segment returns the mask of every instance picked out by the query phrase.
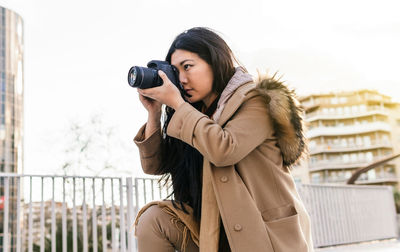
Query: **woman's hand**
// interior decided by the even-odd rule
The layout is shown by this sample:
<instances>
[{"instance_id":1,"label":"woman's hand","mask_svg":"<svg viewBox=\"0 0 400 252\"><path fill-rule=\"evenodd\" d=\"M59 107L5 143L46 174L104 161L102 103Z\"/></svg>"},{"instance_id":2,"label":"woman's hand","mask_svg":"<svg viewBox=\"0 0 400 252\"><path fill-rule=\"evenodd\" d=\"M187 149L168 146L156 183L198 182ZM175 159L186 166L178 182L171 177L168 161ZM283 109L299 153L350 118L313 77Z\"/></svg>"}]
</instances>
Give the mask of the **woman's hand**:
<instances>
[{"instance_id":1,"label":"woman's hand","mask_svg":"<svg viewBox=\"0 0 400 252\"><path fill-rule=\"evenodd\" d=\"M160 70L157 72L164 82L162 86L146 89L138 89L139 94L149 99L149 98L156 102L164 104L176 110L181 105L185 102L181 95L179 90L168 78L165 73ZM141 97L141 100L146 109L147 109L146 105L143 102ZM153 106L147 104L151 107Z\"/></svg>"},{"instance_id":2,"label":"woman's hand","mask_svg":"<svg viewBox=\"0 0 400 252\"><path fill-rule=\"evenodd\" d=\"M140 92L140 89L138 89L139 97L139 99L149 114L154 115L161 114L161 106L162 104L158 101L147 97L142 95Z\"/></svg>"}]
</instances>

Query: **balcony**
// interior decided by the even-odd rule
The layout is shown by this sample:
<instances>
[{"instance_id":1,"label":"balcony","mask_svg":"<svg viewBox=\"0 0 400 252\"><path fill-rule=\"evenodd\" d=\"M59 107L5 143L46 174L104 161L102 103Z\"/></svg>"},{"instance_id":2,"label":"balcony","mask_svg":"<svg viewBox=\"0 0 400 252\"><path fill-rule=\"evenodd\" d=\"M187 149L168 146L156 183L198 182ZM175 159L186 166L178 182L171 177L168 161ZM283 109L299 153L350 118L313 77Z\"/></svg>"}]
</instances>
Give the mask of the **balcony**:
<instances>
[{"instance_id":1,"label":"balcony","mask_svg":"<svg viewBox=\"0 0 400 252\"><path fill-rule=\"evenodd\" d=\"M388 141L383 140L380 140L376 141L372 141L371 143L367 144L355 144L357 143L344 145L340 144L318 144L318 145L314 147L310 147L309 150L311 155L322 153L329 153L344 152L361 151L365 151L373 149L384 148L393 148L392 144Z\"/></svg>"},{"instance_id":2,"label":"balcony","mask_svg":"<svg viewBox=\"0 0 400 252\"><path fill-rule=\"evenodd\" d=\"M324 170L333 170L348 169L352 169L362 167L367 165L371 163L372 162L383 159L384 158L388 156L375 156L372 160L364 159L353 160L345 161L341 158L336 158L320 160L314 162L310 162L309 165L310 171L312 172Z\"/></svg>"},{"instance_id":3,"label":"balcony","mask_svg":"<svg viewBox=\"0 0 400 252\"><path fill-rule=\"evenodd\" d=\"M366 108L368 109L362 111L352 112L351 111L347 112L339 113L336 111L332 113L324 113L320 110L314 112L308 113L307 112L306 118L306 122L310 122L318 120L326 120L343 119L347 119L358 118L375 115L381 115L388 116L389 114L389 110L384 108Z\"/></svg>"},{"instance_id":4,"label":"balcony","mask_svg":"<svg viewBox=\"0 0 400 252\"><path fill-rule=\"evenodd\" d=\"M381 172L376 174L376 176L369 176L368 173L365 173L356 180L355 184L360 185L369 185L387 183L395 183L399 182L399 178L394 173L386 172ZM330 183L345 184L348 179L350 179L343 176L331 176L324 178L324 180L319 182L320 183Z\"/></svg>"},{"instance_id":5,"label":"balcony","mask_svg":"<svg viewBox=\"0 0 400 252\"><path fill-rule=\"evenodd\" d=\"M388 172L385 172L381 173L377 173L376 176L368 176L368 174L367 173L361 174L365 176L360 176L355 182L356 184L363 185L369 185L387 183L395 183L399 182L399 178L396 175L396 174Z\"/></svg>"},{"instance_id":6,"label":"balcony","mask_svg":"<svg viewBox=\"0 0 400 252\"><path fill-rule=\"evenodd\" d=\"M374 122L370 123L367 123L354 125L344 126L321 127L310 128L306 134L306 138L312 138L320 136L340 136L360 134L365 133L379 131L383 131L390 132L391 128L389 124L384 122Z\"/></svg>"}]
</instances>

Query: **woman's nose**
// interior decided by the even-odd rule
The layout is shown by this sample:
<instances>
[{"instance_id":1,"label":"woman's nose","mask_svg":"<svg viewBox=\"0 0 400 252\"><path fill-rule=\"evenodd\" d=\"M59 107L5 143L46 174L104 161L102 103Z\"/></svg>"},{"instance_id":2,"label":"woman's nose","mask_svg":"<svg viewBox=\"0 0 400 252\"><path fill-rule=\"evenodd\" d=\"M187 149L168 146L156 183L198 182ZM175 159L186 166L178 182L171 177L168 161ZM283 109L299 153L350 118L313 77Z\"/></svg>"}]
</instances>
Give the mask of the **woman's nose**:
<instances>
[{"instance_id":1,"label":"woman's nose","mask_svg":"<svg viewBox=\"0 0 400 252\"><path fill-rule=\"evenodd\" d=\"M184 73L179 73L179 79L182 84L186 84L187 83L187 79Z\"/></svg>"}]
</instances>

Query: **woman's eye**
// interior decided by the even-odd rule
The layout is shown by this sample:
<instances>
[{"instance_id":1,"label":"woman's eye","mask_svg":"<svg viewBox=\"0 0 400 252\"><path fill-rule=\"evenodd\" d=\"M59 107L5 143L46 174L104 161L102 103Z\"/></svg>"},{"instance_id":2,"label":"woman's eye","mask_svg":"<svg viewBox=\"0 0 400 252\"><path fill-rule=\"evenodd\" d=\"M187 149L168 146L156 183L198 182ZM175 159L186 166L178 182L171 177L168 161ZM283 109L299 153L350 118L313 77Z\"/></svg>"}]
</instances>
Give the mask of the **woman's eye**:
<instances>
[{"instance_id":1,"label":"woman's eye","mask_svg":"<svg viewBox=\"0 0 400 252\"><path fill-rule=\"evenodd\" d=\"M184 66L184 70L188 70L192 65L187 64L185 65Z\"/></svg>"}]
</instances>

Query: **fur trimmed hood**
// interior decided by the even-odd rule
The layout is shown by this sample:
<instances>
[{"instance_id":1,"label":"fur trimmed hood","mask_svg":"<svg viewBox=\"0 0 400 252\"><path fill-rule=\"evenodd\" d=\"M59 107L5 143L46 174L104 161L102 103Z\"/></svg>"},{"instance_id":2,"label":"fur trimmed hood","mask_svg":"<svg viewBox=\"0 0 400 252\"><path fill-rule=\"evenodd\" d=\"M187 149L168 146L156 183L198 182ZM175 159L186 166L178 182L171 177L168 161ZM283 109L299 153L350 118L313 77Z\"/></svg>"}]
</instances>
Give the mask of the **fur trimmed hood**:
<instances>
[{"instance_id":1,"label":"fur trimmed hood","mask_svg":"<svg viewBox=\"0 0 400 252\"><path fill-rule=\"evenodd\" d=\"M280 79L276 79L274 74L272 77L260 76L257 82L256 90L266 99L273 124L277 141L282 153L283 159L283 164L286 166L291 166L297 161L306 153L307 149L304 131L304 124L302 116L303 111L299 104L294 91L289 89Z\"/></svg>"},{"instance_id":2,"label":"fur trimmed hood","mask_svg":"<svg viewBox=\"0 0 400 252\"><path fill-rule=\"evenodd\" d=\"M273 124L277 141L282 153L284 166L288 167L292 165L302 157L306 152L306 146L304 132L304 125L302 115L303 110L301 108L293 90L290 89L274 75L271 77L264 75L259 75L258 81L254 81L252 76L239 66L235 73L223 91L219 100L217 108L213 116L214 121L219 120L226 105L233 94L246 84L251 83L256 83L255 90L265 98ZM246 92L252 92L253 88Z\"/></svg>"}]
</instances>

